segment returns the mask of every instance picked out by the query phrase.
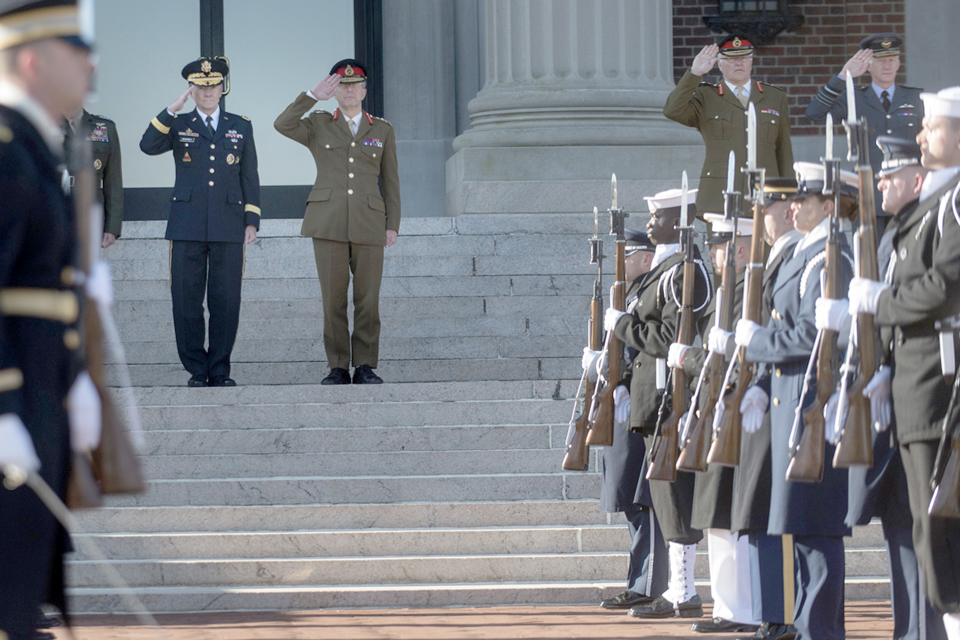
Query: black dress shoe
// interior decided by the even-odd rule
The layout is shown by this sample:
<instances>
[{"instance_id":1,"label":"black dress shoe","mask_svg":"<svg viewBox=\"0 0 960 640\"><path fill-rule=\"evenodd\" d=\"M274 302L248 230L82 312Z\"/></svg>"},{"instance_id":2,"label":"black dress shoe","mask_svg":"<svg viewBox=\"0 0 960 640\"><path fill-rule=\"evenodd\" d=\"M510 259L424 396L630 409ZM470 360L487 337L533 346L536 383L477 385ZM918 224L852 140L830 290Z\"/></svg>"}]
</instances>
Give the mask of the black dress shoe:
<instances>
[{"instance_id":1,"label":"black dress shoe","mask_svg":"<svg viewBox=\"0 0 960 640\"><path fill-rule=\"evenodd\" d=\"M34 633L33 640L55 640L56 637L53 633L45 631L36 630Z\"/></svg>"},{"instance_id":2,"label":"black dress shoe","mask_svg":"<svg viewBox=\"0 0 960 640\"><path fill-rule=\"evenodd\" d=\"M353 384L382 384L383 380L378 376L377 376L369 365L361 365L355 368L353 379Z\"/></svg>"},{"instance_id":3,"label":"black dress shoe","mask_svg":"<svg viewBox=\"0 0 960 640\"><path fill-rule=\"evenodd\" d=\"M322 385L342 385L351 383L350 374L345 368L332 368L329 374L321 382Z\"/></svg>"},{"instance_id":4,"label":"black dress shoe","mask_svg":"<svg viewBox=\"0 0 960 640\"><path fill-rule=\"evenodd\" d=\"M236 387L237 383L233 379L226 376L216 376L211 378L209 382L209 386L214 387Z\"/></svg>"},{"instance_id":5,"label":"black dress shoe","mask_svg":"<svg viewBox=\"0 0 960 640\"><path fill-rule=\"evenodd\" d=\"M715 617L708 620L698 621L692 624L691 629L693 631L703 633L721 633L726 632L747 633L759 631L759 625L739 623L721 618Z\"/></svg>"},{"instance_id":6,"label":"black dress shoe","mask_svg":"<svg viewBox=\"0 0 960 640\"><path fill-rule=\"evenodd\" d=\"M797 632L795 628L791 625L785 625L776 623L764 622L757 630L753 636L739 638L736 640L794 640Z\"/></svg>"},{"instance_id":7,"label":"black dress shoe","mask_svg":"<svg viewBox=\"0 0 960 640\"><path fill-rule=\"evenodd\" d=\"M187 384L188 387L204 387L208 386L207 381L206 375L202 374L194 374L189 380Z\"/></svg>"},{"instance_id":8,"label":"black dress shoe","mask_svg":"<svg viewBox=\"0 0 960 640\"><path fill-rule=\"evenodd\" d=\"M49 616L42 612L39 615L35 625L39 629L47 629L61 626L61 621L57 618Z\"/></svg>"},{"instance_id":9,"label":"black dress shoe","mask_svg":"<svg viewBox=\"0 0 960 640\"><path fill-rule=\"evenodd\" d=\"M600 606L603 608L612 610L627 609L637 605L649 603L653 601L652 597L647 596L627 590L612 598L606 599L601 601Z\"/></svg>"},{"instance_id":10,"label":"black dress shoe","mask_svg":"<svg viewBox=\"0 0 960 640\"><path fill-rule=\"evenodd\" d=\"M689 618L703 616L702 604L699 595L695 595L688 600L677 604L672 603L661 596L647 604L638 605L631 608L628 613L632 617L646 619L677 617Z\"/></svg>"}]
</instances>

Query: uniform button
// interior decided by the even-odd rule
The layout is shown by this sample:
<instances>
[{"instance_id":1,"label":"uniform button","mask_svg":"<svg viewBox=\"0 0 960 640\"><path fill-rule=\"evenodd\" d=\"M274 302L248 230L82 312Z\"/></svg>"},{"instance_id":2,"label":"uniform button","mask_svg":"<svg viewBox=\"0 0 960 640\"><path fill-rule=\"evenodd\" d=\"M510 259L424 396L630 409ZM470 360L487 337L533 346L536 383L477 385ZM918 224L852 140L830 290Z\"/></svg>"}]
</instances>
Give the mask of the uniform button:
<instances>
[{"instance_id":1,"label":"uniform button","mask_svg":"<svg viewBox=\"0 0 960 640\"><path fill-rule=\"evenodd\" d=\"M68 266L63 268L61 272L61 283L66 286L74 286L77 282L77 270L73 267Z\"/></svg>"},{"instance_id":2,"label":"uniform button","mask_svg":"<svg viewBox=\"0 0 960 640\"><path fill-rule=\"evenodd\" d=\"M208 185L212 187L213 185L214 187L214 181L209 181Z\"/></svg>"},{"instance_id":3,"label":"uniform button","mask_svg":"<svg viewBox=\"0 0 960 640\"><path fill-rule=\"evenodd\" d=\"M774 398L773 402L774 406L779 406L780 402L778 398Z\"/></svg>"},{"instance_id":4,"label":"uniform button","mask_svg":"<svg viewBox=\"0 0 960 640\"><path fill-rule=\"evenodd\" d=\"M349 160L350 163L353 163L354 162L354 158L350 157Z\"/></svg>"},{"instance_id":5,"label":"uniform button","mask_svg":"<svg viewBox=\"0 0 960 640\"><path fill-rule=\"evenodd\" d=\"M81 341L79 333L75 329L70 329L65 331L63 337L63 341L66 348L72 351L78 349L81 345Z\"/></svg>"},{"instance_id":6,"label":"uniform button","mask_svg":"<svg viewBox=\"0 0 960 640\"><path fill-rule=\"evenodd\" d=\"M210 147L211 149L215 149L216 148L215 144L211 144Z\"/></svg>"},{"instance_id":7,"label":"uniform button","mask_svg":"<svg viewBox=\"0 0 960 640\"><path fill-rule=\"evenodd\" d=\"M780 368L776 368L775 372L776 376L777 377L781 377L782 373L782 371Z\"/></svg>"},{"instance_id":8,"label":"uniform button","mask_svg":"<svg viewBox=\"0 0 960 640\"><path fill-rule=\"evenodd\" d=\"M706 172L706 175L709 176L712 174L710 172Z\"/></svg>"},{"instance_id":9,"label":"uniform button","mask_svg":"<svg viewBox=\"0 0 960 640\"><path fill-rule=\"evenodd\" d=\"M374 153L373 152L372 157L376 158L374 157L377 157L377 155L378 154Z\"/></svg>"},{"instance_id":10,"label":"uniform button","mask_svg":"<svg viewBox=\"0 0 960 640\"><path fill-rule=\"evenodd\" d=\"M887 119L891 119L891 115L889 114L887 114L886 117Z\"/></svg>"},{"instance_id":11,"label":"uniform button","mask_svg":"<svg viewBox=\"0 0 960 640\"><path fill-rule=\"evenodd\" d=\"M328 145L327 143L325 146L326 149L329 149L330 147L329 143Z\"/></svg>"},{"instance_id":12,"label":"uniform button","mask_svg":"<svg viewBox=\"0 0 960 640\"><path fill-rule=\"evenodd\" d=\"M214 168L210 168L209 171L211 174L216 172Z\"/></svg>"},{"instance_id":13,"label":"uniform button","mask_svg":"<svg viewBox=\"0 0 960 640\"><path fill-rule=\"evenodd\" d=\"M354 174L349 172L348 177L352 179L353 177L354 179Z\"/></svg>"},{"instance_id":14,"label":"uniform button","mask_svg":"<svg viewBox=\"0 0 960 640\"><path fill-rule=\"evenodd\" d=\"M352 189L348 189L347 193L350 195L354 194Z\"/></svg>"},{"instance_id":15,"label":"uniform button","mask_svg":"<svg viewBox=\"0 0 960 640\"><path fill-rule=\"evenodd\" d=\"M213 161L215 160L215 156L210 156L210 160Z\"/></svg>"},{"instance_id":16,"label":"uniform button","mask_svg":"<svg viewBox=\"0 0 960 640\"><path fill-rule=\"evenodd\" d=\"M355 141L354 143L353 141L351 144L351 147L355 147L356 145Z\"/></svg>"}]
</instances>

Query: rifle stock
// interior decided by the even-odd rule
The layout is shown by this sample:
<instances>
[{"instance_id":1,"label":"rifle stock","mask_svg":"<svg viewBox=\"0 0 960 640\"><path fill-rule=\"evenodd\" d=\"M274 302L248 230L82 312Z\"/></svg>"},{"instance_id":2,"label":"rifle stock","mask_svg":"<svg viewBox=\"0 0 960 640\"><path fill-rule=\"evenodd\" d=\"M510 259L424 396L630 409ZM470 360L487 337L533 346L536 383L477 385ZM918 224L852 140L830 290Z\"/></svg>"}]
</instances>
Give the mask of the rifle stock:
<instances>
[{"instance_id":1,"label":"rifle stock","mask_svg":"<svg viewBox=\"0 0 960 640\"><path fill-rule=\"evenodd\" d=\"M942 475L934 488L932 498L927 512L932 516L951 518L960 518L960 439L955 433L952 437L951 451Z\"/></svg>"},{"instance_id":2,"label":"rifle stock","mask_svg":"<svg viewBox=\"0 0 960 640\"><path fill-rule=\"evenodd\" d=\"M574 435L566 450L562 463L562 469L582 471L588 469L589 457L589 447L587 443L587 435L589 424L589 415L590 403L595 391L595 383L588 379L585 386L583 407L580 413L574 420ZM599 328L602 323L602 300L595 297L591 301L591 316L588 322L589 345L590 349L596 351L600 349L599 340Z\"/></svg>"}]
</instances>

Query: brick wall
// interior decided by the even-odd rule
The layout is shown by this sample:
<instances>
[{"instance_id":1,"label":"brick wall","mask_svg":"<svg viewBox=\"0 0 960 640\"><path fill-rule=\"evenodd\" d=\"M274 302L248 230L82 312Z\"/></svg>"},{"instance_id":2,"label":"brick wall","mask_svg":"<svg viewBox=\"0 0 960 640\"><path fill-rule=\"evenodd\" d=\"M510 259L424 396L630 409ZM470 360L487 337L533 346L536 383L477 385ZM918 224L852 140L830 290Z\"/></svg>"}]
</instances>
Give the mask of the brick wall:
<instances>
[{"instance_id":1,"label":"brick wall","mask_svg":"<svg viewBox=\"0 0 960 640\"><path fill-rule=\"evenodd\" d=\"M857 2L850 0L794 0L789 3L790 11L802 14L805 19L804 25L795 33L782 32L769 44L758 48L754 57L753 78L782 87L789 96L792 130L792 135L823 134L823 125L814 125L803 116L806 106L832 74L839 72L845 62L857 51L859 41L870 34L884 32L904 33L904 2ZM703 15L717 15L717 0L673 0L674 72L677 80L690 68L696 54L707 44L720 40L723 36L711 32L703 22ZM710 82L720 82L720 72L715 68L704 78ZM906 70L905 61L902 56L898 81L902 81Z\"/></svg>"}]
</instances>

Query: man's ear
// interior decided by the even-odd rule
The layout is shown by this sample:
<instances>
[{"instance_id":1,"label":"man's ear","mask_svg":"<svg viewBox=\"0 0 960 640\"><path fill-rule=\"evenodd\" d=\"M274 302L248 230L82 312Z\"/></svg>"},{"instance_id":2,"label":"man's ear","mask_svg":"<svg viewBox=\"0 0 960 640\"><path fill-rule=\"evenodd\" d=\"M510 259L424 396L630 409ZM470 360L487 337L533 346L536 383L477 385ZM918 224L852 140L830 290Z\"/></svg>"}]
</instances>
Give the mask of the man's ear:
<instances>
[{"instance_id":1,"label":"man's ear","mask_svg":"<svg viewBox=\"0 0 960 640\"><path fill-rule=\"evenodd\" d=\"M924 172L920 171L917 171L914 176L913 183L913 193L917 195L920 193L925 176Z\"/></svg>"}]
</instances>

